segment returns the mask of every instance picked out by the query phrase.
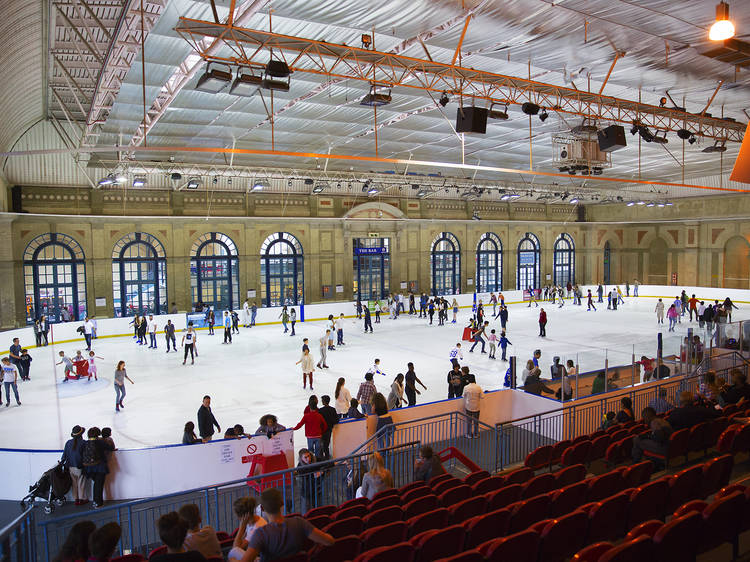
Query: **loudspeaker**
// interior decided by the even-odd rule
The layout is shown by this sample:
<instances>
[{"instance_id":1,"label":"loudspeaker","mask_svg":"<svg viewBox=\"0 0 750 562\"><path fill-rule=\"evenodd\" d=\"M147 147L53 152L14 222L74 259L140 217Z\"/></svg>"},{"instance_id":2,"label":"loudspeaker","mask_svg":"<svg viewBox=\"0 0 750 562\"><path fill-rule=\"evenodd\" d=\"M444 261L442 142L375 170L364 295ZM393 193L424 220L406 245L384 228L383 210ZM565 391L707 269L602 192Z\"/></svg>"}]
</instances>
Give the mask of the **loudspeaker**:
<instances>
[{"instance_id":1,"label":"loudspeaker","mask_svg":"<svg viewBox=\"0 0 750 562\"><path fill-rule=\"evenodd\" d=\"M11 189L11 212L18 213L22 213L22 186L13 186Z\"/></svg>"},{"instance_id":2,"label":"loudspeaker","mask_svg":"<svg viewBox=\"0 0 750 562\"><path fill-rule=\"evenodd\" d=\"M457 109L456 123L456 132L474 133L485 134L488 114L488 109L484 108L471 106Z\"/></svg>"},{"instance_id":3,"label":"loudspeaker","mask_svg":"<svg viewBox=\"0 0 750 562\"><path fill-rule=\"evenodd\" d=\"M598 132L598 137L599 149L603 152L611 152L627 147L624 127L617 125L610 125L610 126Z\"/></svg>"}]
</instances>

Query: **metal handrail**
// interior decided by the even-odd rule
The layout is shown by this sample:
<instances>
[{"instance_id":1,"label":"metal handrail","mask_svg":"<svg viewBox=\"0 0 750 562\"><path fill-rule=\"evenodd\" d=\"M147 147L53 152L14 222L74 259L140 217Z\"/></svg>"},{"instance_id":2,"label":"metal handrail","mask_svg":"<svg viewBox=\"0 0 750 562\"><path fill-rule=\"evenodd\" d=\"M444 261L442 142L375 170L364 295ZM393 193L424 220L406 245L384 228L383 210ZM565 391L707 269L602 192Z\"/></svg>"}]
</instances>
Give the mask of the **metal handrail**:
<instances>
[{"instance_id":1,"label":"metal handrail","mask_svg":"<svg viewBox=\"0 0 750 562\"><path fill-rule=\"evenodd\" d=\"M0 530L0 541L4 540L7 534L11 532L30 515L33 510L33 506L29 506L17 517Z\"/></svg>"},{"instance_id":2,"label":"metal handrail","mask_svg":"<svg viewBox=\"0 0 750 562\"><path fill-rule=\"evenodd\" d=\"M36 548L33 506L29 506L18 516L12 521L0 530L0 559L4 562L23 562L36 560Z\"/></svg>"}]
</instances>

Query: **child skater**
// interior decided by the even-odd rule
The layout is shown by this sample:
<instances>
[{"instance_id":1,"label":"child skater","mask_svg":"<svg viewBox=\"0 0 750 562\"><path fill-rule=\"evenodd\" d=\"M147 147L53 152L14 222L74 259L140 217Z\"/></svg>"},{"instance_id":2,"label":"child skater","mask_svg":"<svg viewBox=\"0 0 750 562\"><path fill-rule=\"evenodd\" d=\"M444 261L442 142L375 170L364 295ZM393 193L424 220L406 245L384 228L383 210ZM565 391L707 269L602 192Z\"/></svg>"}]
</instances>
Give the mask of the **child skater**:
<instances>
[{"instance_id":1,"label":"child skater","mask_svg":"<svg viewBox=\"0 0 750 562\"><path fill-rule=\"evenodd\" d=\"M501 333L501 336L499 340L499 343L502 350L502 354L501 361L507 361L506 354L507 350L507 346L513 344L507 339L504 329Z\"/></svg>"},{"instance_id":2,"label":"child skater","mask_svg":"<svg viewBox=\"0 0 750 562\"><path fill-rule=\"evenodd\" d=\"M72 361L66 356L64 351L59 352L60 361L55 365L60 365L64 364L64 377L63 382L67 382L69 378L70 379L77 380L78 377L75 373L75 369Z\"/></svg>"},{"instance_id":3,"label":"child skater","mask_svg":"<svg viewBox=\"0 0 750 562\"><path fill-rule=\"evenodd\" d=\"M489 356L487 356L491 359L496 359L495 355L496 351L497 342L499 341L496 335L495 329L492 329L489 338L488 336L489 345L490 343Z\"/></svg>"},{"instance_id":4,"label":"child skater","mask_svg":"<svg viewBox=\"0 0 750 562\"><path fill-rule=\"evenodd\" d=\"M95 359L103 359L102 357L96 356L94 351L89 351L88 368L88 379L90 382L92 375L94 378L94 380L98 380L97 373L97 369L95 363Z\"/></svg>"},{"instance_id":5,"label":"child skater","mask_svg":"<svg viewBox=\"0 0 750 562\"><path fill-rule=\"evenodd\" d=\"M453 317L452 324L456 324L457 320L457 315L459 310L459 306L457 301L458 300L454 298L452 302L453 313Z\"/></svg>"},{"instance_id":6,"label":"child skater","mask_svg":"<svg viewBox=\"0 0 750 562\"><path fill-rule=\"evenodd\" d=\"M19 369L22 380L29 381L30 379L29 372L32 359L28 353L28 349L22 349L18 364Z\"/></svg>"},{"instance_id":7,"label":"child skater","mask_svg":"<svg viewBox=\"0 0 750 562\"><path fill-rule=\"evenodd\" d=\"M197 341L196 333L193 331L193 327L189 325L186 333L184 333L182 338L181 345L184 346L184 356L183 365L185 365L187 359L188 353L190 353L191 359L191 364L194 364L194 351L195 345Z\"/></svg>"},{"instance_id":8,"label":"child skater","mask_svg":"<svg viewBox=\"0 0 750 562\"><path fill-rule=\"evenodd\" d=\"M310 384L310 390L314 390L313 385L314 359L310 354L309 349L303 349L303 353L299 360L294 365L301 364L301 367L303 375L303 389L306 389L306 385L307 379L309 376Z\"/></svg>"}]
</instances>

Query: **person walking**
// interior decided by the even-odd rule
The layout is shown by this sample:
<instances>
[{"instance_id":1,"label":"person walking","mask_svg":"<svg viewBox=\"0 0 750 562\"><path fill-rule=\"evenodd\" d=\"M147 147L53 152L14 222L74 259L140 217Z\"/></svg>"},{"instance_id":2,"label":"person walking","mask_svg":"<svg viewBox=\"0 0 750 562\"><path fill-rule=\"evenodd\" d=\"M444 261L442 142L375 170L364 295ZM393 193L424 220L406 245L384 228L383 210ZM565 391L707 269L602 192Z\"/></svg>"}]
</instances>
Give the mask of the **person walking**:
<instances>
[{"instance_id":1,"label":"person walking","mask_svg":"<svg viewBox=\"0 0 750 562\"><path fill-rule=\"evenodd\" d=\"M357 402L361 405L363 414L367 415L372 414L372 398L377 391L377 390L373 382L373 374L369 372L365 374L365 381L360 384L356 398Z\"/></svg>"},{"instance_id":2,"label":"person walking","mask_svg":"<svg viewBox=\"0 0 750 562\"><path fill-rule=\"evenodd\" d=\"M215 313L213 307L209 307L209 309L206 315L206 322L209 328L208 333L210 335L214 335L215 317Z\"/></svg>"},{"instance_id":3,"label":"person walking","mask_svg":"<svg viewBox=\"0 0 750 562\"><path fill-rule=\"evenodd\" d=\"M303 351L301 358L294 365L301 364L301 368L303 375L303 389L306 389L306 385L307 379L309 376L310 384L310 389L313 390L313 382L314 360L310 354L309 349Z\"/></svg>"},{"instance_id":4,"label":"person walking","mask_svg":"<svg viewBox=\"0 0 750 562\"><path fill-rule=\"evenodd\" d=\"M337 382L334 394L335 406L336 411L340 419L346 418L351 401L351 393L345 386L345 379L341 376Z\"/></svg>"},{"instance_id":5,"label":"person walking","mask_svg":"<svg viewBox=\"0 0 750 562\"><path fill-rule=\"evenodd\" d=\"M290 315L291 328L291 332L290 336L295 336L295 326L297 319L297 314L295 308L291 308Z\"/></svg>"},{"instance_id":6,"label":"person walking","mask_svg":"<svg viewBox=\"0 0 750 562\"><path fill-rule=\"evenodd\" d=\"M72 485L72 493L76 506L82 505L88 502L86 480L83 475L83 466L82 453L84 441L82 436L84 432L84 428L76 424L72 429L71 434L71 438L65 444L62 457L60 461L65 469L67 469L71 477Z\"/></svg>"},{"instance_id":7,"label":"person walking","mask_svg":"<svg viewBox=\"0 0 750 562\"><path fill-rule=\"evenodd\" d=\"M122 407L124 409L123 401L126 394L126 389L124 383L127 379L131 384L135 384L128 376L125 367L125 361L119 361L114 374L114 389L116 393L116 410L118 413Z\"/></svg>"},{"instance_id":8,"label":"person walking","mask_svg":"<svg viewBox=\"0 0 750 562\"><path fill-rule=\"evenodd\" d=\"M657 318L657 324L664 324L664 312L665 306L661 298L659 298L657 304L656 302L655 311Z\"/></svg>"},{"instance_id":9,"label":"person walking","mask_svg":"<svg viewBox=\"0 0 750 562\"><path fill-rule=\"evenodd\" d=\"M250 311L251 309L251 314L250 327L252 327L256 325L257 306L255 302L253 302Z\"/></svg>"},{"instance_id":10,"label":"person walking","mask_svg":"<svg viewBox=\"0 0 750 562\"><path fill-rule=\"evenodd\" d=\"M189 351L191 358L191 364L194 364L194 354L197 355L195 352L195 345L197 342L197 335L194 331L193 325L189 325L186 332L183 335L182 339L181 344L184 348L184 355L183 366L186 362Z\"/></svg>"},{"instance_id":11,"label":"person walking","mask_svg":"<svg viewBox=\"0 0 750 562\"><path fill-rule=\"evenodd\" d=\"M232 336L231 327L232 323L229 311L225 310L223 313L222 321L224 329L224 339L223 344L232 344Z\"/></svg>"},{"instance_id":12,"label":"person walking","mask_svg":"<svg viewBox=\"0 0 750 562\"><path fill-rule=\"evenodd\" d=\"M7 356L2 359L2 381L5 389L6 399L6 407L10 407L10 391L13 390L14 395L17 405L21 406L17 385L17 381L19 377L19 372L17 366L11 362Z\"/></svg>"},{"instance_id":13,"label":"person walking","mask_svg":"<svg viewBox=\"0 0 750 562\"><path fill-rule=\"evenodd\" d=\"M343 338L344 338L344 322L345 318L343 313L340 313L340 315L335 321L335 325L337 336L337 345L345 345Z\"/></svg>"},{"instance_id":14,"label":"person walking","mask_svg":"<svg viewBox=\"0 0 750 562\"><path fill-rule=\"evenodd\" d=\"M175 327L173 323L168 319L164 329L165 339L166 339L167 351L165 352L170 353L170 343L172 348L176 353L176 346Z\"/></svg>"},{"instance_id":15,"label":"person walking","mask_svg":"<svg viewBox=\"0 0 750 562\"><path fill-rule=\"evenodd\" d=\"M416 405L416 395L421 393L416 387L417 382L426 390L427 388L417 376L414 370L414 366L412 362L407 363L407 371L405 375L405 386L404 390L406 394L408 406L412 406Z\"/></svg>"},{"instance_id":16,"label":"person walking","mask_svg":"<svg viewBox=\"0 0 750 562\"><path fill-rule=\"evenodd\" d=\"M86 343L87 351L91 351L91 345L93 333L93 323L87 315L85 318L83 329L84 327L84 336Z\"/></svg>"},{"instance_id":17,"label":"person walking","mask_svg":"<svg viewBox=\"0 0 750 562\"><path fill-rule=\"evenodd\" d=\"M205 395L197 413L198 426L200 435L203 442L204 443L210 442L214 433L214 427L216 427L217 431L221 433L221 428L211 409L211 399L209 395Z\"/></svg>"},{"instance_id":18,"label":"person walking","mask_svg":"<svg viewBox=\"0 0 750 562\"><path fill-rule=\"evenodd\" d=\"M282 322L284 329L284 333L288 332L287 322L288 324L289 317L288 312L286 304L285 306L283 306L282 310L279 316L282 320Z\"/></svg>"},{"instance_id":19,"label":"person walking","mask_svg":"<svg viewBox=\"0 0 750 562\"><path fill-rule=\"evenodd\" d=\"M330 329L327 329L325 334L321 337L319 341L320 347L320 358L317 364L317 368L329 368L326 363L327 357L328 342L330 333Z\"/></svg>"},{"instance_id":20,"label":"person walking","mask_svg":"<svg viewBox=\"0 0 750 562\"><path fill-rule=\"evenodd\" d=\"M364 319L364 332L367 333L368 327L371 334L373 330L371 318L371 314L368 306L366 304L363 309Z\"/></svg>"},{"instance_id":21,"label":"person walking","mask_svg":"<svg viewBox=\"0 0 750 562\"><path fill-rule=\"evenodd\" d=\"M468 383L463 389L464 406L468 419L467 437L471 439L479 437L479 428L480 406L483 393L481 388L476 382L474 374L468 374Z\"/></svg>"},{"instance_id":22,"label":"person walking","mask_svg":"<svg viewBox=\"0 0 750 562\"><path fill-rule=\"evenodd\" d=\"M547 316L545 310L542 308L540 311L538 322L539 324L540 330L539 337L546 337L546 332Z\"/></svg>"},{"instance_id":23,"label":"person walking","mask_svg":"<svg viewBox=\"0 0 750 562\"><path fill-rule=\"evenodd\" d=\"M587 296L588 302L588 306L587 311L593 310L596 311L596 308L593 302L593 297L590 289L589 288Z\"/></svg>"},{"instance_id":24,"label":"person walking","mask_svg":"<svg viewBox=\"0 0 750 562\"><path fill-rule=\"evenodd\" d=\"M402 402L409 402L403 397L404 393L404 376L402 373L398 373L393 382L387 399L388 409L390 410L402 407L401 406Z\"/></svg>"},{"instance_id":25,"label":"person walking","mask_svg":"<svg viewBox=\"0 0 750 562\"><path fill-rule=\"evenodd\" d=\"M668 331L673 332L678 321L679 317L679 313L676 308L675 304L672 304L668 310L667 315L669 322L669 326Z\"/></svg>"},{"instance_id":26,"label":"person walking","mask_svg":"<svg viewBox=\"0 0 750 562\"><path fill-rule=\"evenodd\" d=\"M157 323L154 319L153 315L150 315L148 322L148 330L150 338L150 343L148 347L152 349L157 349L156 333L157 331Z\"/></svg>"}]
</instances>

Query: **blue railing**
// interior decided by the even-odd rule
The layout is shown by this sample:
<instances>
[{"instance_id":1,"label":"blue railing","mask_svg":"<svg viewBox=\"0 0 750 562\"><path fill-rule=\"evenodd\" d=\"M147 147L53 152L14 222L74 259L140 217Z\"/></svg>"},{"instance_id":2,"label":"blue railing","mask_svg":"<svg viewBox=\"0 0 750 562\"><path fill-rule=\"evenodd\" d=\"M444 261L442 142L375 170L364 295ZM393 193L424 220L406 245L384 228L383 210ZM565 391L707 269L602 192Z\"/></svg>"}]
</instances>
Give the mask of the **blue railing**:
<instances>
[{"instance_id":1,"label":"blue railing","mask_svg":"<svg viewBox=\"0 0 750 562\"><path fill-rule=\"evenodd\" d=\"M2 529L0 529L0 561L5 562L28 562L36 560L35 525L33 508L29 507L23 513Z\"/></svg>"},{"instance_id":2,"label":"blue railing","mask_svg":"<svg viewBox=\"0 0 750 562\"><path fill-rule=\"evenodd\" d=\"M308 465L302 469L298 467L153 498L126 502L107 506L96 510L40 521L43 560L49 561L60 548L72 526L78 521L89 519L99 525L116 521L122 528L122 538L119 544L119 554L139 553L145 556L154 548L161 545L155 524L160 516L191 503L199 505L204 523L230 533L239 523L233 513L233 504L236 499L249 495L258 496L264 488L277 487L282 491L286 513L303 513L311 508L329 504L339 504L354 497L364 475L367 471L368 451L333 460ZM409 442L380 449L397 487L412 481L414 467L420 442Z\"/></svg>"}]
</instances>

